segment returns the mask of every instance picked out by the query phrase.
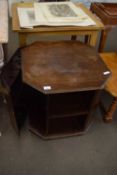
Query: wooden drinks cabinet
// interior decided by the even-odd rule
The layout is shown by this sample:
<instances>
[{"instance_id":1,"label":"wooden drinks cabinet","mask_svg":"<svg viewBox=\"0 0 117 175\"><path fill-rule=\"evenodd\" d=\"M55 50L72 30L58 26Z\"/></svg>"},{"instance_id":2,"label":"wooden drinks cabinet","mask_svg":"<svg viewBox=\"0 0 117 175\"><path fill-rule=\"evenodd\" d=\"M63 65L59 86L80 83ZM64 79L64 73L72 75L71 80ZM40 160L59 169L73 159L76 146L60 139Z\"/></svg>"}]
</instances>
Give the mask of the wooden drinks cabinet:
<instances>
[{"instance_id":1,"label":"wooden drinks cabinet","mask_svg":"<svg viewBox=\"0 0 117 175\"><path fill-rule=\"evenodd\" d=\"M44 138L54 138L82 134L86 131L90 124L91 124L95 108L97 106L99 99L99 95L110 73L108 69L102 61L99 56L94 49L90 46L84 44L77 41L58 41L56 42L37 42L27 47L22 50L22 74L23 80L29 87L29 92L28 101L30 101L29 114L29 120L30 130Z\"/></svg>"}]
</instances>

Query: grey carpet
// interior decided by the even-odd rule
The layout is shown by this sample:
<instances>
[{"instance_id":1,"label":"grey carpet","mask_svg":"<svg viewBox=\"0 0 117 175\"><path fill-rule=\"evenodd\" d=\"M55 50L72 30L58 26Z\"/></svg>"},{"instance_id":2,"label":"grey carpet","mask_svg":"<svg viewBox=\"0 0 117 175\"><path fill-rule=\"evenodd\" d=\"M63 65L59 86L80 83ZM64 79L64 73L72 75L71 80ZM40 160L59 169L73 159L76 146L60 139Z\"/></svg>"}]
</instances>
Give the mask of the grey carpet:
<instances>
[{"instance_id":1,"label":"grey carpet","mask_svg":"<svg viewBox=\"0 0 117 175\"><path fill-rule=\"evenodd\" d=\"M96 112L93 123L86 134L82 136L69 137L64 139L50 140L45 141L34 135L28 130L27 125L22 129L20 138L18 137L12 128L9 118L9 115L4 104L3 105L2 100L0 97L0 131L2 132L2 136L0 138L0 175L10 175L8 174L15 175L79 175L77 174L84 175L117 175L117 112L115 113L113 121L111 124L107 124L103 123L101 114L99 108ZM108 102L110 102L111 98L106 94L103 98Z\"/></svg>"}]
</instances>

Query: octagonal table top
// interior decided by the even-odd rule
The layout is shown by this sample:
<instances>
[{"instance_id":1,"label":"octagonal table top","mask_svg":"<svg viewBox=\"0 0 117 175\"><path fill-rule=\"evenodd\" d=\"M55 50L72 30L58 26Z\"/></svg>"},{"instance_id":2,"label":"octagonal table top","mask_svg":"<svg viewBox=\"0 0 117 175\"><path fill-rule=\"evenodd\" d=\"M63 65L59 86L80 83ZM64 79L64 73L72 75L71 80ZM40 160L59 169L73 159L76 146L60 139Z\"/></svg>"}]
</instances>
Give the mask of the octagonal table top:
<instances>
[{"instance_id":1,"label":"octagonal table top","mask_svg":"<svg viewBox=\"0 0 117 175\"><path fill-rule=\"evenodd\" d=\"M58 41L50 42L52 41L44 42L36 42L22 49L22 71L23 81L32 87L41 92L45 94L60 93L71 92L82 91L102 89L104 86L106 81L110 75L110 71L109 70L101 59L99 55L95 50L93 47L89 46L77 41Z\"/></svg>"}]
</instances>

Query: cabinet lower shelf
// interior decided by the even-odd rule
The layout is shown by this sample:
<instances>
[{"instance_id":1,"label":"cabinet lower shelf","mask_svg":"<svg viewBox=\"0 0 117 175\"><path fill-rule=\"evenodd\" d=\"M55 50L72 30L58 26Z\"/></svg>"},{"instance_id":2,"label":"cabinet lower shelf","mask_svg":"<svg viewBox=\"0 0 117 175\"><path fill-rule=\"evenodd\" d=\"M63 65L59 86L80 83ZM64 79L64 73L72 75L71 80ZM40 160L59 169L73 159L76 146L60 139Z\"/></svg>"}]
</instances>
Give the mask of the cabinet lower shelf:
<instances>
[{"instance_id":1,"label":"cabinet lower shelf","mask_svg":"<svg viewBox=\"0 0 117 175\"><path fill-rule=\"evenodd\" d=\"M69 136L78 135L84 134L91 123L92 119L91 112L93 110L89 109L91 108L92 101L95 95L96 91L80 92L61 94L54 94L46 95L41 93L41 92L34 90L31 88L32 92L32 96L30 92L31 100L31 104L29 112L29 127L31 131L37 135L41 136L42 138L49 139Z\"/></svg>"},{"instance_id":2,"label":"cabinet lower shelf","mask_svg":"<svg viewBox=\"0 0 117 175\"><path fill-rule=\"evenodd\" d=\"M69 124L69 122L66 122L64 126L63 126L63 123L61 125L61 121L59 119L59 125L57 123L57 128L56 126L56 122L58 121L55 121L50 124L49 131L48 133L44 134L44 131L41 130L44 128L35 128L34 126L30 125L29 126L29 130L36 135L37 135L44 139L52 139L61 138L75 136L82 135L86 133L92 123L93 119L88 126L85 126L85 121L80 121L80 123L77 123L78 125L75 124L75 126L73 125L71 125L71 120ZM62 126L64 127L61 127L59 129L59 126Z\"/></svg>"}]
</instances>

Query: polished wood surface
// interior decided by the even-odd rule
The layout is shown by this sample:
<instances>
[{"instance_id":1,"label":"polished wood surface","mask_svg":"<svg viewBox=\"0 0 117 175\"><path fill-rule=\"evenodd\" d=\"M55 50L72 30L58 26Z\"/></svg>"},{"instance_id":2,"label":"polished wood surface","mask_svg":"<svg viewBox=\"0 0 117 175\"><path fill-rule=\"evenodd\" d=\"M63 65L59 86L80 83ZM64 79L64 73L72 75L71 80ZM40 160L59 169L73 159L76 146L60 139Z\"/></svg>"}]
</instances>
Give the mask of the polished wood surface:
<instances>
[{"instance_id":1,"label":"polished wood surface","mask_svg":"<svg viewBox=\"0 0 117 175\"><path fill-rule=\"evenodd\" d=\"M50 35L89 35L91 36L89 40L89 44L93 46L95 46L97 41L98 32L104 28L103 24L84 6L82 4L78 4L87 14L88 15L95 21L96 25L92 26L80 27L71 26L65 27L48 27L44 26L35 27L32 29L22 29L20 28L18 16L17 11L17 7L33 7L33 4L31 3L14 3L12 7L12 27L13 31L18 32L19 34L20 46L22 46L26 45L26 41L28 36L33 34Z\"/></svg>"},{"instance_id":2,"label":"polished wood surface","mask_svg":"<svg viewBox=\"0 0 117 175\"><path fill-rule=\"evenodd\" d=\"M101 53L100 55L103 60L110 70L112 74L113 75L109 78L105 87L107 91L115 97L117 97L117 53Z\"/></svg>"},{"instance_id":3,"label":"polished wood surface","mask_svg":"<svg viewBox=\"0 0 117 175\"><path fill-rule=\"evenodd\" d=\"M101 57L107 66L110 70L112 74L112 75L108 80L106 84L105 88L114 98L111 105L110 106L104 117L104 119L107 123L108 122L112 121L113 117L113 115L115 111L117 108L117 53L103 53L99 55L101 56Z\"/></svg>"},{"instance_id":4,"label":"polished wood surface","mask_svg":"<svg viewBox=\"0 0 117 175\"><path fill-rule=\"evenodd\" d=\"M61 41L63 42L57 41L59 42L37 42L23 49L22 54L22 65L23 79L27 84L32 85L35 89L39 90L44 93L47 93L52 94L50 93L70 92L84 90L90 90L103 88L105 81L108 77L108 75L104 75L104 72L108 71L108 70L104 63L103 63L95 49L90 46L84 44L77 41ZM50 88L46 90L46 87Z\"/></svg>"}]
</instances>

